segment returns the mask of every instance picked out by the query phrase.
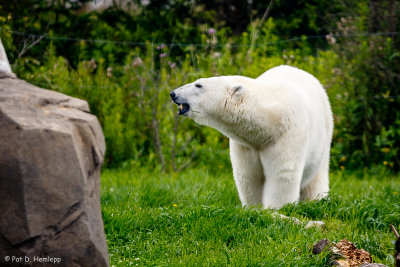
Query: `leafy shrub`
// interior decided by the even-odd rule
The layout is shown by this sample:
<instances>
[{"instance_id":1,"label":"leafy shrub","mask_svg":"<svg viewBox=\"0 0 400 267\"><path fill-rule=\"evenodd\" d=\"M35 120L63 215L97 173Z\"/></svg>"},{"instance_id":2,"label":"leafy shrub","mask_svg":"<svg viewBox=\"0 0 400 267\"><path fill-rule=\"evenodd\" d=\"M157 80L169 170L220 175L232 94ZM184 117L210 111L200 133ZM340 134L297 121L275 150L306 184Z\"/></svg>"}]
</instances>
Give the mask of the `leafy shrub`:
<instances>
[{"instance_id":1,"label":"leafy shrub","mask_svg":"<svg viewBox=\"0 0 400 267\"><path fill-rule=\"evenodd\" d=\"M332 46L341 61L337 63L339 69L335 73L336 78L343 81L343 88L337 92L337 97L341 98L342 104L336 113L337 141L334 145L334 151L339 152L339 165L352 169L361 167L380 166L396 171L400 168L398 149L400 142L400 132L397 127L400 123L400 113L398 109L400 102L398 87L400 80L400 57L398 48L400 43L398 38L394 39L386 35L375 35L377 36L342 37ZM350 18L342 18L338 25L340 35L345 35L361 29L368 22L365 16L357 20Z\"/></svg>"},{"instance_id":2,"label":"leafy shrub","mask_svg":"<svg viewBox=\"0 0 400 267\"><path fill-rule=\"evenodd\" d=\"M211 171L229 168L228 139L213 129L196 125L193 121L176 116L176 108L170 99L169 92L178 87L201 77L235 74L257 77L269 68L286 63L302 68L314 74L324 82L330 79L330 69L327 65L333 66L332 54L328 52L321 52L319 57L303 55L300 50L286 51L283 57L277 56L263 57L264 54L273 53L274 47L252 48L245 47L233 54L229 46L221 48L210 46L205 46L192 51L179 59L168 56L174 48L164 45L157 47L148 44L148 49L144 54L138 49L131 52L124 60L124 65L105 65L105 60L80 61L76 69L71 67L65 59L56 55L54 47L52 43L46 53L46 64L36 66L25 60L20 61L20 77L40 86L85 99L89 102L92 112L97 115L103 127L107 145L106 158L106 166L118 166L122 164L147 164L167 170L178 170L193 164L203 164L209 166ZM267 42L276 37L266 34L259 40ZM250 35L243 34L243 43L251 43ZM80 42L80 53L85 53L86 43ZM205 36L204 41L206 45L212 36ZM266 31L272 21L266 22Z\"/></svg>"},{"instance_id":3,"label":"leafy shrub","mask_svg":"<svg viewBox=\"0 0 400 267\"><path fill-rule=\"evenodd\" d=\"M234 74L256 77L271 67L282 64L297 66L315 75L327 89L335 119L335 125L331 155L331 168L336 169L354 169L373 166L398 171L400 167L398 152L400 137L400 112L397 108L400 100L398 89L400 64L399 39L395 35L357 36L353 33L365 32L368 27L375 31L397 31L384 20L373 23L378 17L388 18L388 1L372 1L370 9L366 1L350 1L345 6L339 1L333 1L332 5L323 1L315 5L298 2L299 12L304 12L304 8L312 10L323 9L344 11L348 6L352 9L349 13L357 13L359 19L343 18L337 24L337 32L327 37L329 48L323 38L295 38L290 41L283 41L275 34L288 35L294 32L321 33L316 23L327 18L314 17L312 12L304 14L305 22L293 19L283 24L288 6L282 1L275 2L277 10L283 10L282 15L275 15L265 21L260 19L250 20L244 32L218 20L213 12L220 12L222 18L227 10L207 11L207 6L216 3L199 4L196 8L203 11L204 17L181 18L187 12L195 12L182 1L175 1L160 15L156 4L165 5L168 1L154 2L134 15L110 8L107 12L78 15L60 4L49 8L44 1L23 0L25 4L30 3L35 16L30 16L31 10L22 7L20 1L11 0L8 6L0 5L0 35L17 75L41 87L48 88L87 100L94 114L98 116L104 131L107 145L106 166L115 166L144 164L166 170L178 170L193 165L207 165L212 172L229 167L228 150L228 140L215 130L197 125L190 120L179 118L169 96L171 90L202 77ZM19 34L15 31L28 31L35 34L49 33L40 42L28 49L39 37ZM262 10L265 4L254 0L252 8ZM322 28L333 29L332 20ZM311 39L316 39L322 50L315 49L315 42ZM153 31L155 25L166 31ZM70 36L73 31L74 38L58 38L62 36ZM170 44L159 44L164 40L170 40ZM231 5L224 1L223 6Z\"/></svg>"}]
</instances>

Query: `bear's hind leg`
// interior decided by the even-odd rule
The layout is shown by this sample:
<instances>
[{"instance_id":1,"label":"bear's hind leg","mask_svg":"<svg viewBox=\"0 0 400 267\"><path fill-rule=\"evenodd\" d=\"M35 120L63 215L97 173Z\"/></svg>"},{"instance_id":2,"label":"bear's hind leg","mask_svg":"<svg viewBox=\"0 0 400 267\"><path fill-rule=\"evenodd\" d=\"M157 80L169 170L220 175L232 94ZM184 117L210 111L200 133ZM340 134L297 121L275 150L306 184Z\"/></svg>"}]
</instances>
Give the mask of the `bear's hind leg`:
<instances>
[{"instance_id":1,"label":"bear's hind leg","mask_svg":"<svg viewBox=\"0 0 400 267\"><path fill-rule=\"evenodd\" d=\"M263 187L265 179L261 163L257 152L251 148L247 147L236 142L230 139L230 154L233 171L234 180L238 191L242 206L256 206L262 204Z\"/></svg>"},{"instance_id":2,"label":"bear's hind leg","mask_svg":"<svg viewBox=\"0 0 400 267\"><path fill-rule=\"evenodd\" d=\"M321 199L322 198L327 196L329 189L329 157L328 155L328 160L325 159L320 168L312 180L305 187L301 189L300 196L300 201L307 200Z\"/></svg>"}]
</instances>

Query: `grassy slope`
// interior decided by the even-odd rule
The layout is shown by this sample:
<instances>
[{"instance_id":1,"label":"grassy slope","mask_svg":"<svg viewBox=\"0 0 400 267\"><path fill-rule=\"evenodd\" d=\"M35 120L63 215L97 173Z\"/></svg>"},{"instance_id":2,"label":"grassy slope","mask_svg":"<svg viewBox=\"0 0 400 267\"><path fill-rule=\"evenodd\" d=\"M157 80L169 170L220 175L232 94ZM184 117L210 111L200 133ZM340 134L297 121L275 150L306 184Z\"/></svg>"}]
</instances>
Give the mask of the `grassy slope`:
<instances>
[{"instance_id":1,"label":"grassy slope","mask_svg":"<svg viewBox=\"0 0 400 267\"><path fill-rule=\"evenodd\" d=\"M305 229L300 225L295 225L288 221L272 218L271 212L258 209L242 209L238 198L233 179L230 173L211 174L204 170L188 170L178 174L166 174L141 169L132 171L112 170L104 170L102 174L102 208L111 265L120 266L174 266L179 265L190 266L195 265L218 266L230 264L236 266L322 266L329 260L325 252L315 257L310 252L313 244L323 238L337 241L346 238L372 254L374 261L393 265L393 242L394 236L389 229L390 222L400 229L400 179L395 177L369 177L359 178L354 175L338 173L331 175L331 194L329 199L318 202L301 203L297 205L288 205L281 209L281 213L303 219L314 219L326 221L326 229Z\"/></svg>"}]
</instances>

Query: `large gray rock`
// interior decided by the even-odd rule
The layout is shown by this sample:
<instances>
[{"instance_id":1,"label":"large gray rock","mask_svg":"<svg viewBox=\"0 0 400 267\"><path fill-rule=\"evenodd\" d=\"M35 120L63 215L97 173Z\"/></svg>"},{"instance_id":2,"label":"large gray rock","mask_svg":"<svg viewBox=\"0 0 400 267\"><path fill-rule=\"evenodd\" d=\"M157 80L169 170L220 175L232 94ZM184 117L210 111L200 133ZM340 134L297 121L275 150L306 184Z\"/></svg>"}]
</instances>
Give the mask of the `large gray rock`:
<instances>
[{"instance_id":1,"label":"large gray rock","mask_svg":"<svg viewBox=\"0 0 400 267\"><path fill-rule=\"evenodd\" d=\"M96 117L90 114L87 102L52 91L39 88L19 79L3 78L0 82L0 266L7 264L15 267L17 262L29 265L41 265L45 262L56 261L58 266L108 266L108 256L100 205L100 172L105 150L105 143L101 127Z\"/></svg>"}]
</instances>

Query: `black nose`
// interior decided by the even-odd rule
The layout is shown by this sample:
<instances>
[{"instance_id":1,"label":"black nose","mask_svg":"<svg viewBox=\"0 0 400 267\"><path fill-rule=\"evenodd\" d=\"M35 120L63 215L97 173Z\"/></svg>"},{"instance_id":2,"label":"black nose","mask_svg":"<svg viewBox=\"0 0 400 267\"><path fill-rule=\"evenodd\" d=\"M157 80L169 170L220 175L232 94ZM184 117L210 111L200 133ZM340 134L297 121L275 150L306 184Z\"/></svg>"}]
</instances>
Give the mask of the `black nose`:
<instances>
[{"instance_id":1,"label":"black nose","mask_svg":"<svg viewBox=\"0 0 400 267\"><path fill-rule=\"evenodd\" d=\"M170 94L171 98L175 98L175 95L174 91L171 91Z\"/></svg>"}]
</instances>

